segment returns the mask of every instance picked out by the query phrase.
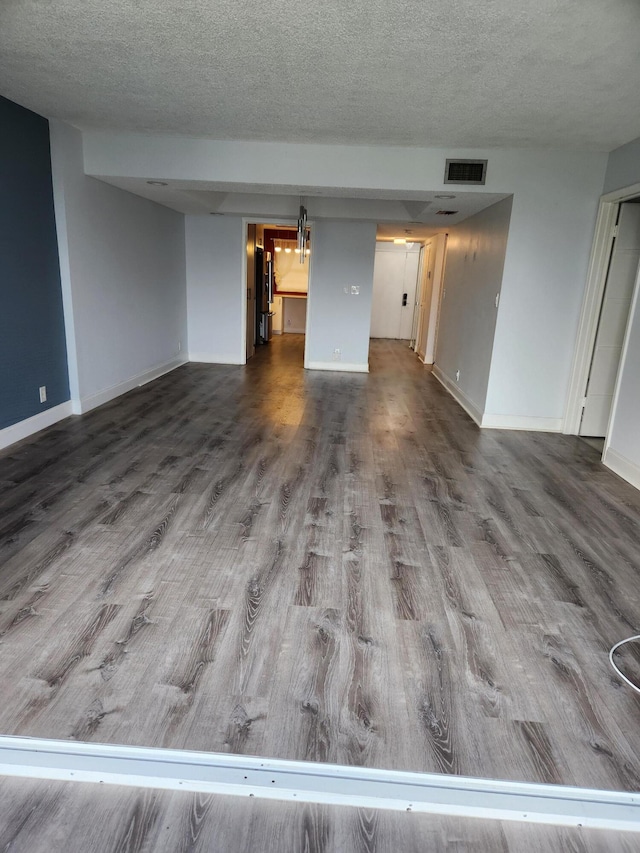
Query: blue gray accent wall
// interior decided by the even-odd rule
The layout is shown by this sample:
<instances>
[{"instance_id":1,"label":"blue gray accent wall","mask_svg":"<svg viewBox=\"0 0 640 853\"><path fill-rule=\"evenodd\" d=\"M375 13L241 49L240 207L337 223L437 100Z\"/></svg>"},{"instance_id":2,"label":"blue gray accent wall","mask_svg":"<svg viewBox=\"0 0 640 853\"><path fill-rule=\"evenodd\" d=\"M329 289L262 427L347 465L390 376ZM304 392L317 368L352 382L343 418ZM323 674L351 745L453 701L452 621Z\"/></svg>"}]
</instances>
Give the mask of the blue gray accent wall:
<instances>
[{"instance_id":1,"label":"blue gray accent wall","mask_svg":"<svg viewBox=\"0 0 640 853\"><path fill-rule=\"evenodd\" d=\"M48 123L46 119L0 96L0 430L69 400L69 390L63 309L53 200ZM40 403L39 386L47 386L47 402Z\"/></svg>"}]
</instances>

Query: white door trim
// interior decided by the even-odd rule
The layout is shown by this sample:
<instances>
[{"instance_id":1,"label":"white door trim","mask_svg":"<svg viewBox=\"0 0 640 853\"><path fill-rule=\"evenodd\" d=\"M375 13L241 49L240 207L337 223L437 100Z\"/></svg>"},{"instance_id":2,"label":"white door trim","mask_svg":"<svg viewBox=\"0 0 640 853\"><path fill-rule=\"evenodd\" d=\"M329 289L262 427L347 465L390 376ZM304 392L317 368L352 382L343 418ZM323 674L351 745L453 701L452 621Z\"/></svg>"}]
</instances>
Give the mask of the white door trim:
<instances>
[{"instance_id":1,"label":"white door trim","mask_svg":"<svg viewBox=\"0 0 640 853\"><path fill-rule=\"evenodd\" d=\"M627 200L640 196L640 182L603 195L600 201L587 277L587 281L579 325L566 405L563 430L565 434L578 434L582 415L582 402L585 394L595 340L613 240L615 223L619 204Z\"/></svg>"},{"instance_id":2,"label":"white door trim","mask_svg":"<svg viewBox=\"0 0 640 853\"><path fill-rule=\"evenodd\" d=\"M436 242L436 265L434 269L434 279L432 301L430 312L430 316L425 363L436 365L439 328L446 272L446 265L449 234L444 232L441 243ZM439 234L437 239L439 242L441 238Z\"/></svg>"},{"instance_id":3,"label":"white door trim","mask_svg":"<svg viewBox=\"0 0 640 853\"><path fill-rule=\"evenodd\" d=\"M620 357L619 365L615 383L611 409L605 439L604 450L602 459L603 463L609 467L629 482L636 488L640 488L640 472L637 465L624 457L611 448L611 439L612 429L619 400L622 375L626 362L629 345L631 322L635 314L640 296L640 263L636 273L633 293Z\"/></svg>"},{"instance_id":4,"label":"white door trim","mask_svg":"<svg viewBox=\"0 0 640 853\"><path fill-rule=\"evenodd\" d=\"M583 405L597 330L599 317L610 259L619 204L601 200L599 208L589 266L585 293L579 325L565 414L563 432L567 434L578 434L582 415Z\"/></svg>"},{"instance_id":5,"label":"white door trim","mask_svg":"<svg viewBox=\"0 0 640 853\"><path fill-rule=\"evenodd\" d=\"M507 820L640 832L640 794L633 793L424 773L417 773L223 754L2 736L0 740L0 775L94 783L106 783L139 787L244 796L298 802L307 802Z\"/></svg>"}]
</instances>

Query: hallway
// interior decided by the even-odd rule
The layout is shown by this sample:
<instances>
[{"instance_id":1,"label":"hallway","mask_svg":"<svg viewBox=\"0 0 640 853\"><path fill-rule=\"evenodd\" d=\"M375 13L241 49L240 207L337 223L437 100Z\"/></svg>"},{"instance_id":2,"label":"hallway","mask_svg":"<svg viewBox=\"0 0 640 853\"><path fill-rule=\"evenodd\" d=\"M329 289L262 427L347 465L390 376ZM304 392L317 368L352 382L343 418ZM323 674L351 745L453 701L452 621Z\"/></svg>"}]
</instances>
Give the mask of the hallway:
<instances>
[{"instance_id":1,"label":"hallway","mask_svg":"<svg viewBox=\"0 0 640 853\"><path fill-rule=\"evenodd\" d=\"M640 504L638 493L600 465L597 452L577 438L551 434L479 430L402 343L372 340L370 375L303 371L297 361L302 337L290 335L264 346L246 367L189 364L87 415L68 420L0 455L0 677L6 689L0 712L0 733L195 749L630 790L640 788L640 702L614 675L606 658L610 645L638 630L640 596L638 588Z\"/></svg>"}]
</instances>

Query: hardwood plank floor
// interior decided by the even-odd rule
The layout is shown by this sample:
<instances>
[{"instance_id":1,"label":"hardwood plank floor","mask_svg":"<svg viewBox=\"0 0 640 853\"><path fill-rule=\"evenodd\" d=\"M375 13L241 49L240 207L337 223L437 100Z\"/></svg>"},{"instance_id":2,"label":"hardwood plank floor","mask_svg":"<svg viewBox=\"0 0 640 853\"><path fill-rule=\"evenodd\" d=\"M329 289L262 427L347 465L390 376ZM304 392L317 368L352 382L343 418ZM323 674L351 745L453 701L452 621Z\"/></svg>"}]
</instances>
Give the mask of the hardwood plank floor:
<instances>
[{"instance_id":1,"label":"hardwood plank floor","mask_svg":"<svg viewBox=\"0 0 640 853\"><path fill-rule=\"evenodd\" d=\"M0 729L2 733L206 750L630 790L640 789L640 698L617 678L606 661L609 646L640 628L640 494L601 466L597 451L578 438L551 434L479 430L401 342L372 341L370 375L302 371L302 336L287 335L262 348L246 367L189 364L86 415L68 420L0 454ZM633 649L626 648L619 660L635 673Z\"/></svg>"},{"instance_id":2,"label":"hardwood plank floor","mask_svg":"<svg viewBox=\"0 0 640 853\"><path fill-rule=\"evenodd\" d=\"M477 853L547 853L560 850L575 853L631 853L637 849L637 834L433 815L220 796L81 783L6 778L0 780L0 849L18 853L126 853L245 853L382 853L472 850Z\"/></svg>"}]
</instances>

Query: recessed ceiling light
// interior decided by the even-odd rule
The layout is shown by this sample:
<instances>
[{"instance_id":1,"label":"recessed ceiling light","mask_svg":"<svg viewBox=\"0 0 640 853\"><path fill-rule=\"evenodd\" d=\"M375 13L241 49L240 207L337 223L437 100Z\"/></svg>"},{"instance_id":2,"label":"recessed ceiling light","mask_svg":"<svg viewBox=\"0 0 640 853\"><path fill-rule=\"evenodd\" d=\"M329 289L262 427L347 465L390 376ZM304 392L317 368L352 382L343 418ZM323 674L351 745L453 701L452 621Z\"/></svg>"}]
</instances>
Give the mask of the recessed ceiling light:
<instances>
[{"instance_id":1,"label":"recessed ceiling light","mask_svg":"<svg viewBox=\"0 0 640 853\"><path fill-rule=\"evenodd\" d=\"M407 240L403 238L395 238L393 241L394 244L399 245L405 245L407 244Z\"/></svg>"},{"instance_id":2,"label":"recessed ceiling light","mask_svg":"<svg viewBox=\"0 0 640 853\"><path fill-rule=\"evenodd\" d=\"M168 186L167 182L155 180L147 180L146 184L150 185L157 186Z\"/></svg>"},{"instance_id":3,"label":"recessed ceiling light","mask_svg":"<svg viewBox=\"0 0 640 853\"><path fill-rule=\"evenodd\" d=\"M440 199L453 199L457 197L453 194L452 194L438 193L440 194L435 194L435 198Z\"/></svg>"}]
</instances>

